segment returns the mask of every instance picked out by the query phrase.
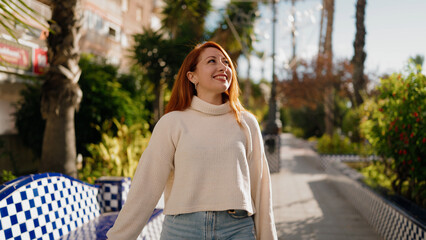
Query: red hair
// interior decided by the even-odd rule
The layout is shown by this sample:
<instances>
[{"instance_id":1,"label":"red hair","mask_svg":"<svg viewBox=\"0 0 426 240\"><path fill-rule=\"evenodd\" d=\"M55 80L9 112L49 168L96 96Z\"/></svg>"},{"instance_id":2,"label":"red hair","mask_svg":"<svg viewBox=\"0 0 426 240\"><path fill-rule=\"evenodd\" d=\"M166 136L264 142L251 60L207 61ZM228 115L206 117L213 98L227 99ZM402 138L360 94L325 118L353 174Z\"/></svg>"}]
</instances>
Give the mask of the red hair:
<instances>
[{"instance_id":1,"label":"red hair","mask_svg":"<svg viewBox=\"0 0 426 240\"><path fill-rule=\"evenodd\" d=\"M230 86L222 95L223 102L229 101L230 106L235 115L236 120L240 125L240 114L244 109L239 100L240 91L237 79L235 68L229 56L223 48L219 44L209 41L202 44L197 45L185 58L180 68L175 82L172 91L170 100L166 107L165 114L174 111L182 111L186 109L191 105L192 99L196 92L194 84L190 82L186 75L188 71L194 72L199 61L199 57L206 48L215 48L221 51L230 63L230 67L233 72Z\"/></svg>"}]
</instances>

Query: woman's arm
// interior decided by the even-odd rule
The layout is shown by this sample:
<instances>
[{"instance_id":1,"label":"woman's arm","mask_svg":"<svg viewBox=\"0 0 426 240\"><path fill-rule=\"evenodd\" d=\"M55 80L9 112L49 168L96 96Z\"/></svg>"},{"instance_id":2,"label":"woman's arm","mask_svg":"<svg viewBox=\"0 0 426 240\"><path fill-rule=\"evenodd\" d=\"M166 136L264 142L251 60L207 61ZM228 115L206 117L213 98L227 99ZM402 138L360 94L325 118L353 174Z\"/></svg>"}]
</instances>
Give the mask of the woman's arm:
<instances>
[{"instance_id":1,"label":"woman's arm","mask_svg":"<svg viewBox=\"0 0 426 240\"><path fill-rule=\"evenodd\" d=\"M253 199L256 211L254 217L257 239L260 240L273 240L277 239L277 235L276 230L272 205L272 198L270 174L267 160L264 151L264 144L258 123L256 119L253 115L247 113L246 121L250 131L249 135L251 136L252 150L248 160L250 169L251 191L252 199Z\"/></svg>"},{"instance_id":2,"label":"woman's arm","mask_svg":"<svg viewBox=\"0 0 426 240\"><path fill-rule=\"evenodd\" d=\"M175 143L173 137L173 132L177 129L172 127L171 121L167 114L157 124L152 135L148 146L142 155L135 173L127 199L113 227L108 231L107 236L110 240L136 239L149 219L157 203L160 198L168 179L169 175L173 168L173 161L175 149Z\"/></svg>"}]
</instances>

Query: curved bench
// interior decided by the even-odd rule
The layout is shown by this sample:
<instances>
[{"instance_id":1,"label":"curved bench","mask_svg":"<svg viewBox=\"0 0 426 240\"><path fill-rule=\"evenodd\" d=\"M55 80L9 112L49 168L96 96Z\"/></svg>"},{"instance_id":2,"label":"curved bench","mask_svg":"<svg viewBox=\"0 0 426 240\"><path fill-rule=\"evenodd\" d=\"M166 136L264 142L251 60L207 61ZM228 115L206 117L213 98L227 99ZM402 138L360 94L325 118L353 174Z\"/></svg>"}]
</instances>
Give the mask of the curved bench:
<instances>
[{"instance_id":1,"label":"curved bench","mask_svg":"<svg viewBox=\"0 0 426 240\"><path fill-rule=\"evenodd\" d=\"M97 181L95 186L62 174L54 173L44 173L21 177L0 186L0 239L106 239L106 233L113 225L120 209L124 203L130 186L130 178L102 178ZM162 209L156 209L153 214L148 224L141 233L138 239L156 239L160 235L163 218Z\"/></svg>"}]
</instances>

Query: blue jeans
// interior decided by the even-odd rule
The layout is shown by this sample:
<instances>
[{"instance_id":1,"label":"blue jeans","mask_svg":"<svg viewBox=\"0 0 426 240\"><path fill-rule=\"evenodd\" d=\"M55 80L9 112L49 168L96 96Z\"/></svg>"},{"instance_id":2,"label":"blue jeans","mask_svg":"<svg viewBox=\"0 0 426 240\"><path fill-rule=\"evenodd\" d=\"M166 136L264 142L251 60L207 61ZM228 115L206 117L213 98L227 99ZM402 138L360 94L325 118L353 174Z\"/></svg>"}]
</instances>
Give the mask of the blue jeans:
<instances>
[{"instance_id":1,"label":"blue jeans","mask_svg":"<svg viewBox=\"0 0 426 240\"><path fill-rule=\"evenodd\" d=\"M248 216L246 212L241 210L236 210L234 211L217 211L197 212L185 214L173 215L166 215L163 223L163 227L160 240L240 240L256 240L255 231L253 218Z\"/></svg>"}]
</instances>

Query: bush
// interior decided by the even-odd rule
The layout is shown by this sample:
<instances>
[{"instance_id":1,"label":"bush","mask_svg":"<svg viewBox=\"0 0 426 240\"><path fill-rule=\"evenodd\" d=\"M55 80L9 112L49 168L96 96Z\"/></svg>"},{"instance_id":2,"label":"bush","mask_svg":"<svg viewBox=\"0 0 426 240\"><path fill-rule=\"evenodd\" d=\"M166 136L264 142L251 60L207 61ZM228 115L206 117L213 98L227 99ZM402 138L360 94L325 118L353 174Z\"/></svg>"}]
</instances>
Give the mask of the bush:
<instances>
[{"instance_id":1,"label":"bush","mask_svg":"<svg viewBox=\"0 0 426 240\"><path fill-rule=\"evenodd\" d=\"M129 127L128 126L114 119L111 121L106 121L101 127L97 126L97 130L101 133L102 141L96 144L89 144L87 148L91 156L84 158L84 167L79 170L79 178L88 182L93 183L98 178L102 176L118 176L133 177L135 171L140 157L147 146L151 135L149 131L149 126L147 123L143 124L135 124ZM113 129L117 129L116 133Z\"/></svg>"},{"instance_id":2,"label":"bush","mask_svg":"<svg viewBox=\"0 0 426 240\"><path fill-rule=\"evenodd\" d=\"M322 154L349 154L366 155L370 155L373 153L370 145L366 143L352 143L348 137L344 136L334 133L333 136L328 136L330 135L325 134L320 138L318 139L317 144L317 151Z\"/></svg>"},{"instance_id":3,"label":"bush","mask_svg":"<svg viewBox=\"0 0 426 240\"><path fill-rule=\"evenodd\" d=\"M145 123L150 113L146 109L146 102L150 100L150 91L144 91L145 85L141 82L141 77L131 74L119 76L117 68L111 65L95 62L92 56L87 55L83 55L80 60L80 65L82 73L79 84L83 92L83 97L79 110L75 116L75 126L77 146L77 152L87 156L88 154L86 145L90 143L96 143L101 140L101 136L95 126L113 118L122 119L126 125L131 125L135 123ZM26 89L21 92L22 101L18 103L15 114L16 120L15 124L18 130L19 134L25 145L32 149L36 156L40 158L45 122L40 115L41 86L41 82L35 82L27 85Z\"/></svg>"},{"instance_id":4,"label":"bush","mask_svg":"<svg viewBox=\"0 0 426 240\"><path fill-rule=\"evenodd\" d=\"M392 188L397 193L403 195L421 205L426 206L426 137L426 126L424 120L426 116L426 77L420 73L410 69L407 75L399 74L394 74L386 79L382 79L380 85L377 89L379 93L376 99L371 99L364 104L365 114L361 127L364 135L372 145L377 153L383 157L383 162L387 168L395 174L396 178L392 180ZM408 185L406 189L402 187Z\"/></svg>"}]
</instances>

